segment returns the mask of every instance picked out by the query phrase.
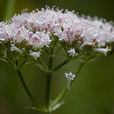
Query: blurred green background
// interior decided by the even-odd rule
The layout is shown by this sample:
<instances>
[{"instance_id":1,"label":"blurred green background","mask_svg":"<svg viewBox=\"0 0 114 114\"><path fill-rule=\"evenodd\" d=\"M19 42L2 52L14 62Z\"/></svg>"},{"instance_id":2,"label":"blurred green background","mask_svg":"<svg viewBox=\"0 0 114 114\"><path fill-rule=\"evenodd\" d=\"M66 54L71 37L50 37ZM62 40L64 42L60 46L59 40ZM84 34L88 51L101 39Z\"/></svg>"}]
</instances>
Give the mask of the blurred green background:
<instances>
[{"instance_id":1,"label":"blurred green background","mask_svg":"<svg viewBox=\"0 0 114 114\"><path fill-rule=\"evenodd\" d=\"M66 96L65 98L66 102L60 109L56 110L53 114L114 114L114 53L113 55L102 57L98 60L92 63L88 63L83 69L79 76L75 82L72 88ZM106 20L110 21L110 20L114 21L114 0L11 0L12 2L12 10L8 5L9 2L10 4L10 0L0 0L0 21L6 20L9 17L15 14L16 13L21 13L22 10L27 8L29 12L30 11L34 10L32 9L40 8L44 7L46 5L51 6L55 5L59 7L60 8L67 8L71 10L76 10L74 11L79 12L82 14L101 17L106 18ZM40 113L27 109L26 107L31 105L31 103L28 98L21 84L15 71L9 66L1 61L0 62L0 114L40 114ZM45 74L38 69L37 67L27 65L29 66L24 67L22 71L23 74L26 81L34 95L37 100L38 103L42 103L44 99L45 78L46 78ZM76 61L72 61L64 68L62 69L58 72L53 75L52 90L52 98L54 98L59 92L63 86L66 82L64 78L64 72L75 71L78 66L78 64L76 64ZM55 63L62 61L63 57L62 51L58 54L60 58L56 58Z\"/></svg>"}]
</instances>

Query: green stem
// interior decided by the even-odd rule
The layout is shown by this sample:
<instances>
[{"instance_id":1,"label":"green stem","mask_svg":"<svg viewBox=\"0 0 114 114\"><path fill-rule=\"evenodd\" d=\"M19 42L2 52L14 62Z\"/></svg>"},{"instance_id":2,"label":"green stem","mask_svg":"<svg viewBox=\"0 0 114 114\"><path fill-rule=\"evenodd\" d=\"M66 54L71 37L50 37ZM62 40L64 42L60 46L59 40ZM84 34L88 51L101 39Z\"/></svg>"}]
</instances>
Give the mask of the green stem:
<instances>
[{"instance_id":1,"label":"green stem","mask_svg":"<svg viewBox=\"0 0 114 114\"><path fill-rule=\"evenodd\" d=\"M53 74L49 73L47 75L46 85L45 96L45 102L48 112L46 113L50 114L50 106L49 108L50 104L50 97L51 87L51 83L52 75Z\"/></svg>"},{"instance_id":2,"label":"green stem","mask_svg":"<svg viewBox=\"0 0 114 114\"><path fill-rule=\"evenodd\" d=\"M14 66L16 65L12 62L6 57L2 58L0 58L0 60L4 61L6 63L12 66Z\"/></svg>"},{"instance_id":3,"label":"green stem","mask_svg":"<svg viewBox=\"0 0 114 114\"><path fill-rule=\"evenodd\" d=\"M26 53L23 58L25 59L23 61L20 65L20 67L24 66L26 63L28 59L27 57L28 57Z\"/></svg>"},{"instance_id":4,"label":"green stem","mask_svg":"<svg viewBox=\"0 0 114 114\"><path fill-rule=\"evenodd\" d=\"M50 87L51 89L51 84L52 74L50 73L47 74L46 85L45 98L45 103L47 107L48 107L50 103L49 99L50 101L50 89L51 91Z\"/></svg>"},{"instance_id":5,"label":"green stem","mask_svg":"<svg viewBox=\"0 0 114 114\"><path fill-rule=\"evenodd\" d=\"M51 106L52 107L56 105L63 97L67 92L68 88L67 90L67 86L65 86L56 98Z\"/></svg>"},{"instance_id":6,"label":"green stem","mask_svg":"<svg viewBox=\"0 0 114 114\"><path fill-rule=\"evenodd\" d=\"M67 86L65 86L60 93L56 98L51 106L52 106L52 107L56 104L65 96L68 91L68 90ZM80 72L84 65L84 62L82 62L79 67L76 73L77 77L78 76ZM72 81L71 83L71 87L72 85L74 81Z\"/></svg>"},{"instance_id":7,"label":"green stem","mask_svg":"<svg viewBox=\"0 0 114 114\"><path fill-rule=\"evenodd\" d=\"M58 47L58 49L54 51L53 55L54 54L55 55L60 51L62 47L60 47L62 46Z\"/></svg>"},{"instance_id":8,"label":"green stem","mask_svg":"<svg viewBox=\"0 0 114 114\"><path fill-rule=\"evenodd\" d=\"M45 103L48 109L48 114L52 113L50 111L50 106L49 108L50 104L50 97L51 87L52 73L53 72L48 72L47 75L46 83L45 96ZM53 57L51 56L53 53L53 47L50 51L49 62L49 66L48 66L50 71L51 71L53 62Z\"/></svg>"},{"instance_id":9,"label":"green stem","mask_svg":"<svg viewBox=\"0 0 114 114\"><path fill-rule=\"evenodd\" d=\"M58 70L69 62L69 58L67 59L59 65L52 70L53 72Z\"/></svg>"},{"instance_id":10,"label":"green stem","mask_svg":"<svg viewBox=\"0 0 114 114\"><path fill-rule=\"evenodd\" d=\"M16 69L18 75L21 82L23 86L25 91L30 99L35 106L36 103L32 95L25 82L22 75L21 71L18 69Z\"/></svg>"},{"instance_id":11,"label":"green stem","mask_svg":"<svg viewBox=\"0 0 114 114\"><path fill-rule=\"evenodd\" d=\"M45 70L46 71L48 71L48 67L47 66L44 62L40 56L39 61L40 63Z\"/></svg>"}]
</instances>

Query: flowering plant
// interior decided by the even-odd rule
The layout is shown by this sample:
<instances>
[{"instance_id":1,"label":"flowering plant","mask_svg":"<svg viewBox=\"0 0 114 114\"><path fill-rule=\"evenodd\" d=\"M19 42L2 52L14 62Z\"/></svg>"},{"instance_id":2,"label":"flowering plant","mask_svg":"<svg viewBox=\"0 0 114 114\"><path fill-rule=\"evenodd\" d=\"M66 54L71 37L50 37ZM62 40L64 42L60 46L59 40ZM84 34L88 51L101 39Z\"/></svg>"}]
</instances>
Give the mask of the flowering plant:
<instances>
[{"instance_id":1,"label":"flowering plant","mask_svg":"<svg viewBox=\"0 0 114 114\"><path fill-rule=\"evenodd\" d=\"M94 60L99 57L103 55L107 56L113 52L114 48L113 41L114 43L114 27L112 22L107 22L103 19L92 18L90 17L80 16L73 11L65 10L61 10L53 8L51 9L47 7L47 8L39 10L34 11L30 13L24 12L24 13L13 16L10 21L0 22L0 59L5 62L9 64L14 68L18 75L28 96L33 103L32 109L38 111L50 113L60 107L64 102L60 102L61 100L68 91L76 78L79 74L81 70L86 63ZM23 78L21 70L26 64L34 64L42 70L47 74L46 84L45 103L43 106L38 106ZM55 99L50 103L50 93L51 81L53 72L57 71L60 69L70 61L75 59L80 63L79 67L77 71L73 73L70 71L66 71L64 74L67 80L67 87L66 85ZM64 49L66 60L62 62L57 66L53 67L53 62L55 61L55 57L58 56L58 52ZM44 60L45 56L47 60L47 64Z\"/></svg>"}]
</instances>

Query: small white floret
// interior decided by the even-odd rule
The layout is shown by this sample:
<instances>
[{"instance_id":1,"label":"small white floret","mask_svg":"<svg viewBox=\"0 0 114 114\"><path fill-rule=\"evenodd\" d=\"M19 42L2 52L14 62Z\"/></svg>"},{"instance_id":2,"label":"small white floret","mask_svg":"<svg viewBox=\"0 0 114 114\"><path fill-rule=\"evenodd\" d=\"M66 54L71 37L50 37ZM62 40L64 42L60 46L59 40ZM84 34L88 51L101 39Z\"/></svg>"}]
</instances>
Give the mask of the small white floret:
<instances>
[{"instance_id":1,"label":"small white floret","mask_svg":"<svg viewBox=\"0 0 114 114\"><path fill-rule=\"evenodd\" d=\"M77 54L74 48L71 48L68 52L70 57L71 55L72 57L77 55Z\"/></svg>"},{"instance_id":2,"label":"small white floret","mask_svg":"<svg viewBox=\"0 0 114 114\"><path fill-rule=\"evenodd\" d=\"M108 51L110 51L112 50L108 48L108 46L105 48L96 48L94 49L95 51L104 53L105 57L106 56Z\"/></svg>"},{"instance_id":3,"label":"small white floret","mask_svg":"<svg viewBox=\"0 0 114 114\"><path fill-rule=\"evenodd\" d=\"M36 61L39 56L40 58L41 53L39 52L34 52L30 51L30 56L32 56Z\"/></svg>"},{"instance_id":4,"label":"small white floret","mask_svg":"<svg viewBox=\"0 0 114 114\"><path fill-rule=\"evenodd\" d=\"M1 43L2 42L6 40L4 38L0 38Z\"/></svg>"},{"instance_id":5,"label":"small white floret","mask_svg":"<svg viewBox=\"0 0 114 114\"><path fill-rule=\"evenodd\" d=\"M74 78L76 77L76 75L71 73L70 71L69 73L65 73L65 77L67 78L68 84L67 82L68 87L68 91L70 89L71 81L75 79Z\"/></svg>"},{"instance_id":6,"label":"small white floret","mask_svg":"<svg viewBox=\"0 0 114 114\"><path fill-rule=\"evenodd\" d=\"M22 50L18 48L13 44L11 44L10 51L13 51L11 52L15 51L21 53L22 53Z\"/></svg>"}]
</instances>

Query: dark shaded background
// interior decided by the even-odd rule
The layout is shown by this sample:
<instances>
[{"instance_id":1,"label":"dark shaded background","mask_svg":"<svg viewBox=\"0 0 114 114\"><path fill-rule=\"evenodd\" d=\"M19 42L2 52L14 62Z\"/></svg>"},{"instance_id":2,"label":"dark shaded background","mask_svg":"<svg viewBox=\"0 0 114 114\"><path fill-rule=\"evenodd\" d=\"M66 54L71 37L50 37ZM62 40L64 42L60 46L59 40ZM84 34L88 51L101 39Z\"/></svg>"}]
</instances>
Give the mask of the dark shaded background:
<instances>
[{"instance_id":1,"label":"dark shaded background","mask_svg":"<svg viewBox=\"0 0 114 114\"><path fill-rule=\"evenodd\" d=\"M113 55L102 57L98 60L97 61L92 63L88 63L83 69L80 75L75 82L72 89L68 93L65 98L66 102L61 108L54 112L52 113L55 114L114 114L114 53ZM61 8L67 8L71 10L74 10L83 14L94 16L102 17L107 19L109 22L110 20L114 21L114 0L16 0L16 2L14 2L14 8L13 13L9 9L7 3L8 5L9 0L0 0L0 19L1 21L5 20L12 15L16 13L20 13L22 9L28 8L28 11L32 11L33 9L40 8L44 7L46 5L51 6L55 5ZM30 110L26 109L26 106L30 106L31 102L29 101L28 97L24 91L16 73L11 67L4 63L0 61L0 114L40 114L40 113ZM38 104L43 102L44 95L45 79L46 78L44 73L40 71L37 67L31 66L27 66L23 68L22 72L26 81L34 95L37 100ZM78 66L75 61L73 61L70 63L64 68L59 71L59 73L55 73L53 77L52 90L52 99L56 95L63 86L66 81L64 78L64 72L67 71L75 71ZM59 54L59 58L56 58L55 63L55 65L58 61L62 61L63 56L62 52L60 53Z\"/></svg>"}]
</instances>

